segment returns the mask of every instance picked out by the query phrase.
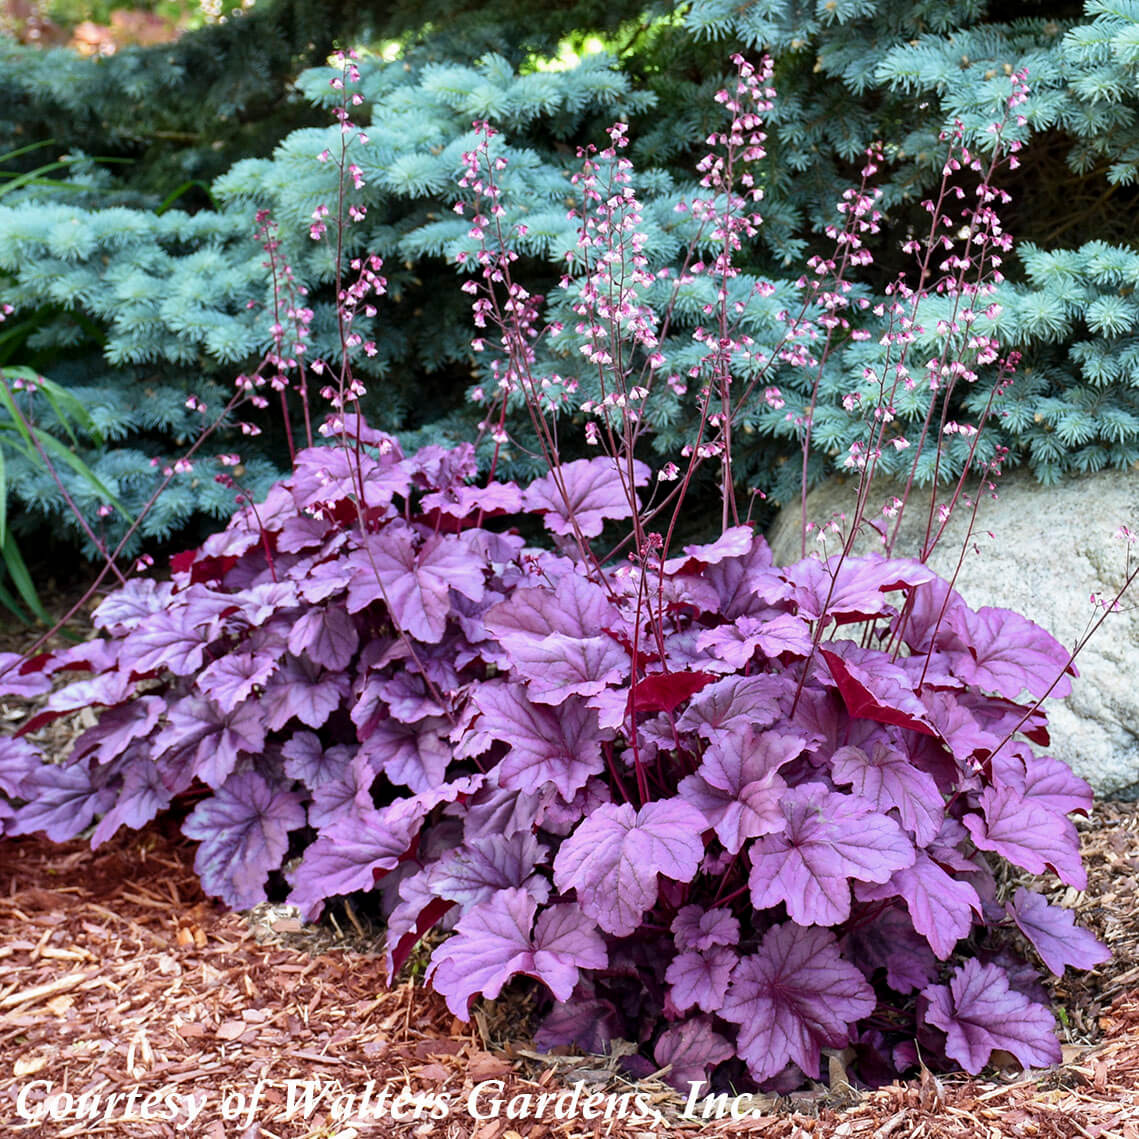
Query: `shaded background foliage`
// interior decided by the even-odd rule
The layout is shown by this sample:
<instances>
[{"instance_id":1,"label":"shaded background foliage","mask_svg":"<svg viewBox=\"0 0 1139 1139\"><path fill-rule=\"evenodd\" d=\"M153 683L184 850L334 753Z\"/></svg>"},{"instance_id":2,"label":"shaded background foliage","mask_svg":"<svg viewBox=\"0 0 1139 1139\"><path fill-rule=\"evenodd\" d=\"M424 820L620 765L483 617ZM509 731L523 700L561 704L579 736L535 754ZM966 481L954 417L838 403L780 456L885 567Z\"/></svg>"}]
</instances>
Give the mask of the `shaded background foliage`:
<instances>
[{"instance_id":1,"label":"shaded background foliage","mask_svg":"<svg viewBox=\"0 0 1139 1139\"><path fill-rule=\"evenodd\" d=\"M352 240L384 256L391 296L374 329L379 354L359 364L372 389L364 408L378 426L400 432L409 444L472 438L481 411L466 395L483 374L469 347L469 311L449 256L462 248L462 224L449 213L470 119L488 117L503 131L516 174L517 211L542 214L521 250L527 285L560 303L555 285L572 226L562 217L574 151L616 118L627 119L657 265L673 261L685 235L672 207L689 186L717 111L712 100L732 49L773 54L778 98L770 120L763 229L743 268L777 286L775 301L748 310L758 340L771 328L772 303L792 303L803 259L828 247L821 233L873 140L887 143L882 185L886 222L862 287L875 298L903 266L897 240L923 223L920 201L941 176L940 129L957 117L979 134L1012 69L1027 64L1032 88L1021 168L1004 181L1013 199L1006 225L1021 243L995 329L1025 356L993 443L1002 442L1041 479L1139 461L1139 308L1133 298L1139 267L1131 221L1137 204L1139 5L1130 0L1027 4L877 0L549 4L519 20L513 3L414 5L275 0L152 47L124 46L105 59L0 40L0 149L8 182L64 155L65 166L0 198L0 292L16 310L0 328L0 364L32 366L72 389L87 405L104 441L88 438L81 456L129 509L142 505L161 465L192 437L200 421L183 406L192 393L214 410L269 343L264 255L252 236L254 208L269 207L282 224L285 253L312 293L318 349L332 339L331 255L306 237L312 208L330 200L333 173L314 158L333 139L324 59L335 44L371 44L361 121L372 135L360 200L370 210ZM737 475L781 500L798 487L796 416L805 410L811 376L781 372L785 408L759 407L747 422ZM811 480L838 464L862 423L840 406L874 353L846 343L822 367ZM174 484L141 531L151 541L193 536L194 518L224 516L233 504L202 465ZM68 517L52 479L15 458L10 479L25 540ZM284 464L283 435L266 420L260 444L221 432L215 451L242 449L255 492ZM672 453L692 428L692 404L663 394L650 410L658 450ZM700 296L683 299L670 361L684 366L687 336L700 318ZM983 406L993 377L983 372L961 408L963 417ZM503 473L534 475L520 423L522 444ZM71 492L95 520L99 496L76 480ZM572 355L543 360L566 375ZM114 537L116 519L98 522Z\"/></svg>"}]
</instances>

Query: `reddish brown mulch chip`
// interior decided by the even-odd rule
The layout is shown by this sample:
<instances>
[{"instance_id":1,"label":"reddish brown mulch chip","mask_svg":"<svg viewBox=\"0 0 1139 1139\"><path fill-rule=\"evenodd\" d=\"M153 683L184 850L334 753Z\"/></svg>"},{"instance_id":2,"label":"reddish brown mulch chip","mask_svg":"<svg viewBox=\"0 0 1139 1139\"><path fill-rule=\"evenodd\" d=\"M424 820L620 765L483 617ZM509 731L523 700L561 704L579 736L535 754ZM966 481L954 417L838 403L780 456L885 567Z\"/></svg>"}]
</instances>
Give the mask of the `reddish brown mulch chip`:
<instances>
[{"instance_id":1,"label":"reddish brown mulch chip","mask_svg":"<svg viewBox=\"0 0 1139 1139\"><path fill-rule=\"evenodd\" d=\"M122 833L94 853L81 842L54 845L38 838L0 841L0 1135L323 1139L402 1135L498 1139L709 1132L795 1139L805 1136L985 1137L1139 1139L1139 1000L1135 892L1139 831L1135 807L1106 804L1082 835L1091 879L1087 893L1067 900L1116 950L1116 959L1089 978L1064 980L1055 988L1058 1003L1071 1009L1064 1065L1056 1070L982 1079L925 1079L863 1095L844 1088L836 1064L831 1088L786 1103L755 1096L746 1120L683 1119L683 1102L656 1080L634 1085L619 1079L614 1060L539 1057L528 1049L523 1021L491 1006L468 1026L454 1019L439 998L409 982L388 991L379 953L338 948L329 936L306 945L264 941L247 918L223 912L203 897L192 869L192 846L154 826L139 834ZM295 922L261 912L260 923L295 941Z\"/></svg>"}]
</instances>

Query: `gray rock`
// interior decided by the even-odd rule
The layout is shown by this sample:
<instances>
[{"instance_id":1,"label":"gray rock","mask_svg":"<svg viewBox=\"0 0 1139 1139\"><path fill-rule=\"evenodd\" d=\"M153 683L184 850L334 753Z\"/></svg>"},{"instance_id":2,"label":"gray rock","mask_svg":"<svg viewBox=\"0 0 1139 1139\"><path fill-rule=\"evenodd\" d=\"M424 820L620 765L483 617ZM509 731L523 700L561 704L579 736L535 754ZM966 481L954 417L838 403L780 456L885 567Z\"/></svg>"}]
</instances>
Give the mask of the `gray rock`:
<instances>
[{"instance_id":1,"label":"gray rock","mask_svg":"<svg viewBox=\"0 0 1139 1139\"><path fill-rule=\"evenodd\" d=\"M955 586L973 608L989 605L1013 609L1045 628L1070 650L1083 635L1097 612L1088 600L1092 593L1111 599L1126 578L1126 546L1113 536L1122 524L1139 533L1139 473L1113 471L1075 477L1053 487L1041 487L1027 472L1014 470L999 479L997 499L982 496L972 542L980 549L968 552ZM1052 744L1049 750L1091 783L1098 795L1133 799L1139 797L1139 582L1076 658L1079 676L1068 699L1047 701ZM843 512L851 515L858 483L853 479L833 479L807 496L807 519L821 525ZM953 575L972 511L959 505L928 564L945 579ZM778 565L794 561L800 556L800 506L796 502L781 513L768 536ZM914 555L925 532L930 491L914 488L894 554ZM873 487L868 518L900 489L885 482ZM871 530L865 528L855 552L883 548ZM840 537L829 535L825 547L828 553L841 549ZM808 537L808 552L821 547ZM1139 545L1132 550L1132 561L1139 556Z\"/></svg>"}]
</instances>

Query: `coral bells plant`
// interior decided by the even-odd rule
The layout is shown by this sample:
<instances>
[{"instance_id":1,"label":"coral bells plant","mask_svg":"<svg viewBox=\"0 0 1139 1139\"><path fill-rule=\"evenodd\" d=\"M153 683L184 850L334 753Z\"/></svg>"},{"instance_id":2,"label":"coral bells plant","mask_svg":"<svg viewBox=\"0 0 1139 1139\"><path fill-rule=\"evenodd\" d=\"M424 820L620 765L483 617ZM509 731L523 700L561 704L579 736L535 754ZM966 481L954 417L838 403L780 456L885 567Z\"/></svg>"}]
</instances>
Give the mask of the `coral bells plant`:
<instances>
[{"instance_id":1,"label":"coral bells plant","mask_svg":"<svg viewBox=\"0 0 1139 1139\"><path fill-rule=\"evenodd\" d=\"M738 60L739 82L721 97L731 120L691 202L707 252L694 245L683 276L707 274L715 296L689 375L665 374L656 351L664 331L638 296L661 282L647 255L620 126L603 152L583 154L581 240L562 287L576 295L577 330L540 325L541 303L516 280L491 131L482 127L463 172L476 324L496 385L485 427L496 449L509 444L508 407L524 407L548 470L525 486L480 475L473 444L408 452L354 414L350 361L341 367L323 444L298 450L292 475L197 549L173 559L169 582L132 578L95 610L98 641L7 666L0 692L47 698L43 710L0 748L6 833L73 837L94 824L95 845L181 801L204 888L235 909L286 897L310 920L347 895L383 915L392 976L429 929L450 932L433 947L426 977L459 1018L512 983L533 985L545 1002L537 1042L603 1051L619 1039L637 1046L624 1060L634 1076L664 1068L678 1088L697 1080L787 1089L819 1074L823 1049L851 1049L851 1073L869 1084L924 1064L979 1071L999 1049L1034 1067L1060 1060L1052 1015L1034 963L1056 973L1104 961L1104 947L1034 888L1000 894L1001 864L1080 889L1087 884L1071 815L1090 809L1089 786L1048 755L1044 698L1068 692L1072 656L1048 634L1010 610L972 608L921 560L838 551L781 568L737 506L730 441L747 397L780 398L768 368L814 366L829 340L857 332L845 273L880 220L867 186L849 196L833 259L819 259L778 353L762 353L741 326L732 291L734 258L753 229L769 72ZM932 407L915 453L948 437L947 389L994 361L967 314L984 291L994 218L985 212L927 290L951 309L923 390ZM889 434L891 393L917 388L904 363L924 285L900 296L858 468L867 481ZM700 436L655 472L641 457L642 409L656 385L687 387L700 408ZM686 492L705 463L714 465L723 504L712 539L674 549ZM589 394L533 369L535 339L565 332L596 371ZM45 721L91 705L104 709L63 762L48 762L32 740ZM591 457L564 459L565 420L584 403ZM925 269L944 229L935 205ZM68 668L93 675L51 690Z\"/></svg>"}]
</instances>

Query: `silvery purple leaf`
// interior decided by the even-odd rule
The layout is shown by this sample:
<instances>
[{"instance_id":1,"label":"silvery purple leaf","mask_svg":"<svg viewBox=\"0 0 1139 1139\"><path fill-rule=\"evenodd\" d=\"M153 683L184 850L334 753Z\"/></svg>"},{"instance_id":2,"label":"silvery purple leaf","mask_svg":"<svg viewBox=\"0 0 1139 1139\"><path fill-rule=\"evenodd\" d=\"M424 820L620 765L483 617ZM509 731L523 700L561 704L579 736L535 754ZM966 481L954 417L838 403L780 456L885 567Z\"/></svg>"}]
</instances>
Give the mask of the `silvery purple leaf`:
<instances>
[{"instance_id":1,"label":"silvery purple leaf","mask_svg":"<svg viewBox=\"0 0 1139 1139\"><path fill-rule=\"evenodd\" d=\"M93 771L88 761L63 765L44 763L27 773L21 782L21 796L27 800L6 823L6 834L14 836L42 831L52 842L63 842L75 837L89 825L95 816L109 809L116 794L104 784L105 769L97 768Z\"/></svg>"},{"instance_id":2,"label":"silvery purple leaf","mask_svg":"<svg viewBox=\"0 0 1139 1139\"><path fill-rule=\"evenodd\" d=\"M1051 905L1039 894L1024 888L1018 888L1011 903L1007 904L1006 911L1037 951L1047 967L1054 975L1061 976L1068 965L1083 971L1110 960L1111 951L1089 931L1076 926L1073 913L1063 907Z\"/></svg>"},{"instance_id":3,"label":"silvery purple leaf","mask_svg":"<svg viewBox=\"0 0 1139 1139\"><path fill-rule=\"evenodd\" d=\"M943 578L932 574L930 580L910 590L908 603L904 610L891 621L890 630L895 635L900 633L901 639L916 657L924 657L933 646L935 650L950 649L956 651L965 648L947 617L956 610L967 606L964 600Z\"/></svg>"},{"instance_id":4,"label":"silvery purple leaf","mask_svg":"<svg viewBox=\"0 0 1139 1139\"><path fill-rule=\"evenodd\" d=\"M371 888L376 877L393 869L410 847L421 818L411 814L394 825L380 811L366 810L354 817L345 817L324 828L315 841L305 850L302 861L288 876L292 889L287 901L301 909L304 920L314 920L320 913L327 898Z\"/></svg>"},{"instance_id":5,"label":"silvery purple leaf","mask_svg":"<svg viewBox=\"0 0 1139 1139\"><path fill-rule=\"evenodd\" d=\"M20 670L25 658L20 654L0 651L0 697L13 696L23 699L30 699L50 691L52 686L49 678L44 672L37 670L22 674Z\"/></svg>"},{"instance_id":6,"label":"silvery purple leaf","mask_svg":"<svg viewBox=\"0 0 1139 1139\"><path fill-rule=\"evenodd\" d=\"M968 813L962 819L975 845L983 850L992 851L1033 874L1042 874L1050 866L1066 884L1082 890L1087 886L1086 872L1080 860L1078 835L1070 820L1049 810L1012 788L988 787L982 793L978 802L982 815Z\"/></svg>"},{"instance_id":7,"label":"silvery purple leaf","mask_svg":"<svg viewBox=\"0 0 1139 1139\"><path fill-rule=\"evenodd\" d=\"M95 849L112 836L123 825L135 830L140 829L170 804L173 796L163 781L158 766L145 762L145 756L132 757L128 751L123 757L125 770L122 784L113 807L99 822L91 836L91 848Z\"/></svg>"},{"instance_id":8,"label":"silvery purple leaf","mask_svg":"<svg viewBox=\"0 0 1139 1139\"><path fill-rule=\"evenodd\" d=\"M347 606L348 613L355 613L376 601L386 603L400 628L423 643L437 643L443 639L450 607L449 592L451 588L477 602L484 593L484 564L474 556L462 538L444 535L428 537L417 550L414 531L402 523L389 525L380 533L366 536L366 549L355 552L350 559L355 571L350 581Z\"/></svg>"},{"instance_id":9,"label":"silvery purple leaf","mask_svg":"<svg viewBox=\"0 0 1139 1139\"><path fill-rule=\"evenodd\" d=\"M1057 698L1067 696L1072 689L1065 670L1075 674L1074 666L1069 666L1069 653L1054 637L1039 626L1009 609L986 607L974 611L963 605L953 611L950 622L967 650L947 653L947 661L954 672L968 683L1015 700L1025 688L1038 700L1048 693Z\"/></svg>"},{"instance_id":10,"label":"silvery purple leaf","mask_svg":"<svg viewBox=\"0 0 1139 1139\"><path fill-rule=\"evenodd\" d=\"M999 1049L1009 1052L1026 1068L1049 1066L1061 1062L1061 1049L1055 1033L1055 1019L1050 1009L1011 989L1005 972L995 964L984 965L972 958L957 969L948 986L938 985L925 989L922 994L929 1002L925 1021L947 1033L946 1054L975 1076L988 1062L993 1051Z\"/></svg>"},{"instance_id":11,"label":"silvery purple leaf","mask_svg":"<svg viewBox=\"0 0 1139 1139\"><path fill-rule=\"evenodd\" d=\"M556 535L573 534L575 525L584 537L596 537L601 534L605 521L630 518L634 509L635 491L626 485L627 469L608 458L576 460L559 466L556 471L534 481L524 490L524 503L527 510L541 514L546 528ZM648 482L651 471L643 462L635 461L634 466L635 486L643 486Z\"/></svg>"},{"instance_id":12,"label":"silvery purple leaf","mask_svg":"<svg viewBox=\"0 0 1139 1139\"><path fill-rule=\"evenodd\" d=\"M691 881L698 871L704 848L701 833L706 826L702 814L679 798L648 803L637 811L629 804L603 804L584 820L563 844L555 859L555 882L562 892L575 887L583 909L606 931L622 937L632 933L640 923L644 912L656 904L658 897L658 874L682 883Z\"/></svg>"},{"instance_id":13,"label":"silvery purple leaf","mask_svg":"<svg viewBox=\"0 0 1139 1139\"><path fill-rule=\"evenodd\" d=\"M855 794L872 803L879 813L885 814L892 808L897 809L903 825L910 831L919 846L926 846L937 836L944 816L942 796L935 780L928 774L914 767L908 757L890 745L886 740L880 738L873 741L867 750L861 747L842 747L831 757L831 775L835 783L842 785L849 784Z\"/></svg>"},{"instance_id":14,"label":"silvery purple leaf","mask_svg":"<svg viewBox=\"0 0 1139 1139\"><path fill-rule=\"evenodd\" d=\"M811 636L806 622L800 617L784 613L769 618L739 617L735 622L714 627L701 633L697 639L696 646L734 669L743 669L758 649L767 658L776 658L785 653L794 656L808 656L811 646Z\"/></svg>"},{"instance_id":15,"label":"silvery purple leaf","mask_svg":"<svg viewBox=\"0 0 1139 1139\"><path fill-rule=\"evenodd\" d=\"M484 684L475 692L474 701L483 714L475 726L476 731L511 744L510 750L498 766L501 787L538 791L545 783L552 783L566 800L570 800L592 775L598 774L605 768L600 744L613 736L598 727L596 716L579 698L574 697L555 709L534 706L520 686L515 684Z\"/></svg>"},{"instance_id":16,"label":"silvery purple leaf","mask_svg":"<svg viewBox=\"0 0 1139 1139\"><path fill-rule=\"evenodd\" d=\"M514 644L510 651L510 662L515 673L528 681L527 694L532 701L546 705L560 705L572 696L592 697L619 682L629 674L629 656L623 648L607 636L579 638L554 633L536 642L527 640Z\"/></svg>"},{"instance_id":17,"label":"silvery purple leaf","mask_svg":"<svg viewBox=\"0 0 1139 1139\"><path fill-rule=\"evenodd\" d=\"M507 837L519 832L528 832L542 813L542 802L557 794L551 786L543 792L503 788L488 784L468 801L463 811L464 835L467 841L495 834Z\"/></svg>"},{"instance_id":18,"label":"silvery purple leaf","mask_svg":"<svg viewBox=\"0 0 1139 1139\"><path fill-rule=\"evenodd\" d=\"M303 515L298 515L284 521L277 534L276 549L282 553L294 553L314 549L330 538L333 532L332 527L326 519Z\"/></svg>"},{"instance_id":19,"label":"silvery purple leaf","mask_svg":"<svg viewBox=\"0 0 1139 1139\"><path fill-rule=\"evenodd\" d=\"M685 906L678 911L671 926L677 948L682 951L691 949L705 950L717 945L734 946L738 944L740 931L739 920L725 908L717 908L705 911L701 906L694 904Z\"/></svg>"},{"instance_id":20,"label":"silvery purple leaf","mask_svg":"<svg viewBox=\"0 0 1139 1139\"><path fill-rule=\"evenodd\" d=\"M791 598L797 606L799 615L813 622L824 615L840 624L894 615L898 610L886 598L885 593L910 589L933 580L936 576L928 568L915 561L877 557L841 557L835 554L824 563L814 558L806 558L785 569L784 573L792 586Z\"/></svg>"},{"instance_id":21,"label":"silvery purple leaf","mask_svg":"<svg viewBox=\"0 0 1139 1139\"><path fill-rule=\"evenodd\" d=\"M670 1069L664 1079L675 1089L684 1093L695 1083L705 1081L712 1068L733 1055L733 1049L727 1040L713 1028L713 1017L705 1015L698 1015L668 1028L656 1043L653 1054L654 1060L661 1067Z\"/></svg>"},{"instance_id":22,"label":"silvery purple leaf","mask_svg":"<svg viewBox=\"0 0 1139 1139\"><path fill-rule=\"evenodd\" d=\"M892 904L869 919L857 915L843 941L844 956L858 965L869 980L878 968L885 968L887 984L897 993L908 994L925 987L939 975L938 961L925 938L916 933L908 913Z\"/></svg>"},{"instance_id":23,"label":"silvery purple leaf","mask_svg":"<svg viewBox=\"0 0 1139 1139\"><path fill-rule=\"evenodd\" d=\"M253 694L254 689L263 687L278 668L279 658L273 654L260 655L248 652L231 652L210 663L197 677L197 687L225 713L229 713Z\"/></svg>"},{"instance_id":24,"label":"silvery purple leaf","mask_svg":"<svg viewBox=\"0 0 1139 1139\"><path fill-rule=\"evenodd\" d=\"M372 778L365 765L349 760L334 778L322 780L311 792L311 799L307 809L309 825L319 831L341 819L349 817L362 818L372 806L371 786ZM350 750L341 744L329 750L350 754Z\"/></svg>"},{"instance_id":25,"label":"silvery purple leaf","mask_svg":"<svg viewBox=\"0 0 1139 1139\"><path fill-rule=\"evenodd\" d=\"M667 560L664 564L664 573L670 576L680 573L693 574L706 567L717 564L728 558L738 558L747 555L756 541L755 533L749 525L739 525L725 529L717 540L709 544L685 546L683 555Z\"/></svg>"},{"instance_id":26,"label":"silvery purple leaf","mask_svg":"<svg viewBox=\"0 0 1139 1139\"><path fill-rule=\"evenodd\" d=\"M25 738L2 736L0 740L0 792L12 798L27 798L22 792L23 783L44 761L39 749Z\"/></svg>"},{"instance_id":27,"label":"silvery purple leaf","mask_svg":"<svg viewBox=\"0 0 1139 1139\"><path fill-rule=\"evenodd\" d=\"M766 931L757 953L741 959L732 975L730 987L719 1015L740 1026L736 1051L746 1060L752 1076L760 1082L779 1073L789 1061L794 1063L809 1077L818 1076L820 1048L842 1048L849 1040L849 1025L872 1013L877 1005L871 988L855 967L841 958L833 933L818 927L803 928L790 921Z\"/></svg>"},{"instance_id":28,"label":"silvery purple leaf","mask_svg":"<svg viewBox=\"0 0 1139 1139\"><path fill-rule=\"evenodd\" d=\"M410 474L405 464L398 461L379 461L366 452L357 452L338 446L312 448L305 453L305 461L296 463L291 485L297 509L304 511L310 507L347 501L358 503L365 509L384 509L390 507L394 495L405 496L410 488Z\"/></svg>"},{"instance_id":29,"label":"silvery purple leaf","mask_svg":"<svg viewBox=\"0 0 1139 1139\"><path fill-rule=\"evenodd\" d=\"M608 960L604 944L593 923L572 903L547 907L533 924L538 903L525 889L504 889L465 913L456 926L456 932L433 953L427 977L444 996L452 1013L464 1021L470 1019L469 1003L478 993L493 1000L512 977L524 973L546 984L558 1000L564 1001L570 998L582 968L603 968Z\"/></svg>"},{"instance_id":30,"label":"silvery purple leaf","mask_svg":"<svg viewBox=\"0 0 1139 1139\"><path fill-rule=\"evenodd\" d=\"M345 675L327 671L303 658L287 656L275 674L267 683L259 702L266 726L273 731L280 730L294 718L312 728L322 727L348 696L349 682Z\"/></svg>"},{"instance_id":31,"label":"silvery purple leaf","mask_svg":"<svg viewBox=\"0 0 1139 1139\"><path fill-rule=\"evenodd\" d=\"M347 668L359 645L359 638L355 622L345 610L337 606L317 606L301 615L294 623L288 639L289 651L295 656L305 655L313 662L336 672Z\"/></svg>"},{"instance_id":32,"label":"silvery purple leaf","mask_svg":"<svg viewBox=\"0 0 1139 1139\"><path fill-rule=\"evenodd\" d=\"M1051 756L1038 755L1029 746L1014 740L992 756L993 779L996 784L1014 789L1025 797L1057 814L1064 815L1075 812L1086 814L1092 809L1093 795L1090 785L1072 771L1068 764Z\"/></svg>"},{"instance_id":33,"label":"silvery purple leaf","mask_svg":"<svg viewBox=\"0 0 1139 1139\"><path fill-rule=\"evenodd\" d=\"M480 511L491 515L501 513L518 513L522 508L522 492L513 484L492 483L485 487L462 485L424 495L421 501L421 509L426 512L435 511L453 518L466 518Z\"/></svg>"},{"instance_id":34,"label":"silvery purple leaf","mask_svg":"<svg viewBox=\"0 0 1139 1139\"><path fill-rule=\"evenodd\" d=\"M411 788L416 793L425 792L442 784L452 753L445 737L447 722L441 718L432 718L416 724L408 724L389 718L379 722L358 753L377 775L382 772L392 783Z\"/></svg>"},{"instance_id":35,"label":"silvery purple leaf","mask_svg":"<svg viewBox=\"0 0 1139 1139\"><path fill-rule=\"evenodd\" d=\"M266 899L264 885L269 872L279 867L288 847L288 833L305 825L305 813L298 794L271 785L253 771L236 774L210 798L199 803L183 825L183 834L201 841L195 860L195 868L207 893L221 898L234 909L247 909Z\"/></svg>"},{"instance_id":36,"label":"silvery purple leaf","mask_svg":"<svg viewBox=\"0 0 1139 1139\"><path fill-rule=\"evenodd\" d=\"M683 951L672 960L666 972L666 981L671 986L670 995L677 1010L683 1012L695 1005L704 1012L713 1013L722 1007L726 995L729 977L739 958L735 951L725 946L717 945L703 951L693 950Z\"/></svg>"},{"instance_id":37,"label":"silvery purple leaf","mask_svg":"<svg viewBox=\"0 0 1139 1139\"><path fill-rule=\"evenodd\" d=\"M314 732L301 730L296 732L282 745L281 752L284 759L284 771L288 777L301 782L312 789L329 780L341 778L346 768L350 765L352 752L343 746L325 748L320 739Z\"/></svg>"},{"instance_id":38,"label":"silvery purple leaf","mask_svg":"<svg viewBox=\"0 0 1139 1139\"><path fill-rule=\"evenodd\" d=\"M258 754L264 745L265 725L257 702L245 703L226 716L212 702L197 696L187 696L167 709L167 727L157 736L153 748L154 756L176 749L189 751L193 770L196 776L213 788L221 788L235 768L239 754Z\"/></svg>"},{"instance_id":39,"label":"silvery purple leaf","mask_svg":"<svg viewBox=\"0 0 1139 1139\"><path fill-rule=\"evenodd\" d=\"M718 599L717 612L724 620L733 621L745 616L764 616L770 606L779 604L789 597L790 589L779 570L773 565L771 552L764 538L757 536L746 553L738 557L728 557L703 569L701 577L714 591Z\"/></svg>"},{"instance_id":40,"label":"silvery purple leaf","mask_svg":"<svg viewBox=\"0 0 1139 1139\"><path fill-rule=\"evenodd\" d=\"M571 573L559 578L556 591L547 587L515 589L508 599L488 609L484 615L487 630L498 640L510 646L527 641L540 641L551 633L561 633L567 636L583 638L597 635L603 628L615 625L619 619L617 611L603 587L578 574Z\"/></svg>"},{"instance_id":41,"label":"silvery purple leaf","mask_svg":"<svg viewBox=\"0 0 1139 1139\"><path fill-rule=\"evenodd\" d=\"M902 897L910 914L914 928L925 937L938 958L946 960L961 939L969 935L973 927L975 914L981 916L981 900L976 891L968 882L952 877L923 851L918 851L916 860L912 866L895 871L887 883L856 887L856 892L861 899L876 900L898 895Z\"/></svg>"},{"instance_id":42,"label":"silvery purple leaf","mask_svg":"<svg viewBox=\"0 0 1139 1139\"><path fill-rule=\"evenodd\" d=\"M151 735L166 707L165 701L159 696L143 696L108 709L101 714L96 725L78 737L71 754L74 759L89 757L101 764L108 763L124 752L133 740Z\"/></svg>"},{"instance_id":43,"label":"silvery purple leaf","mask_svg":"<svg viewBox=\"0 0 1139 1139\"><path fill-rule=\"evenodd\" d=\"M206 646L216 634L216 621L202 619L188 606L184 605L178 609L162 611L150 616L127 635L121 646L120 662L136 673L149 673L164 668L178 676L187 676L197 673L202 667Z\"/></svg>"},{"instance_id":44,"label":"silvery purple leaf","mask_svg":"<svg viewBox=\"0 0 1139 1139\"><path fill-rule=\"evenodd\" d=\"M169 582L157 582L149 578L137 577L131 579L104 599L92 614L92 622L95 627L118 637L133 630L139 623L152 615L168 608L173 591L173 585Z\"/></svg>"},{"instance_id":45,"label":"silvery purple leaf","mask_svg":"<svg viewBox=\"0 0 1139 1139\"><path fill-rule=\"evenodd\" d=\"M494 895L497 891L514 887L523 888L539 902L545 902L550 894L549 881L534 874L536 867L547 859L548 851L533 834L520 832L508 837L493 835L468 841L444 854L430 869L428 881L433 894L458 903L464 910Z\"/></svg>"},{"instance_id":46,"label":"silvery purple leaf","mask_svg":"<svg viewBox=\"0 0 1139 1139\"><path fill-rule=\"evenodd\" d=\"M608 1053L611 1041L619 1035L622 1018L611 1001L575 995L566 1002L556 1002L535 1033L534 1040L538 1051L549 1051L556 1047L567 1046L589 1053L600 1055Z\"/></svg>"},{"instance_id":47,"label":"silvery purple leaf","mask_svg":"<svg viewBox=\"0 0 1139 1139\"><path fill-rule=\"evenodd\" d=\"M702 814L706 826L713 828L729 854L737 854L747 840L782 830L787 823L780 804L788 787L775 771L769 771L762 776L730 791L708 783L702 772L684 777L678 787L678 795Z\"/></svg>"},{"instance_id":48,"label":"silvery purple leaf","mask_svg":"<svg viewBox=\"0 0 1139 1139\"><path fill-rule=\"evenodd\" d=\"M719 731L742 732L749 728L763 728L772 724L784 714L783 702L794 698L795 684L786 676L761 675L749 677L729 677L706 686L691 701L676 723L681 732L694 731L706 739L712 740Z\"/></svg>"},{"instance_id":49,"label":"silvery purple leaf","mask_svg":"<svg viewBox=\"0 0 1139 1139\"><path fill-rule=\"evenodd\" d=\"M793 921L801 925L834 925L847 919L850 911L850 879L883 883L896 871L914 864L916 853L912 843L893 819L874 811L872 805L851 795L835 793L818 783L804 783L783 794L782 807L787 820L786 830L757 839L750 849L751 872L748 880L755 908L765 909L784 902Z\"/></svg>"}]
</instances>

